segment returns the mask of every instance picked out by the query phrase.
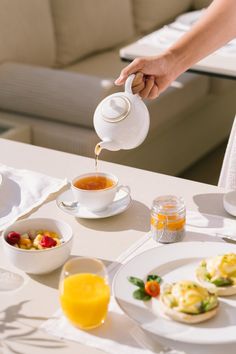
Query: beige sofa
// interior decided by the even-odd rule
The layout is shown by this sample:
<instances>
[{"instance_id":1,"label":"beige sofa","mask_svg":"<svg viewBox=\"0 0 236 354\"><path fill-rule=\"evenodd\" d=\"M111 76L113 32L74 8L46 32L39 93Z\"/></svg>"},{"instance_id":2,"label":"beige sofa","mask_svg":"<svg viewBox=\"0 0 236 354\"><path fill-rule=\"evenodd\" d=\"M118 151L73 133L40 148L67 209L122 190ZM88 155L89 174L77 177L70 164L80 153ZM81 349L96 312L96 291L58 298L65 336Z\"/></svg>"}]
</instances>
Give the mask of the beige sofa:
<instances>
[{"instance_id":1,"label":"beige sofa","mask_svg":"<svg viewBox=\"0 0 236 354\"><path fill-rule=\"evenodd\" d=\"M171 21L181 13L206 6L211 1L190 0L26 0L0 0L0 122L6 120L11 124L18 123L29 126L31 130L31 143L42 146L93 157L95 144L99 141L93 128L93 113L98 103L109 94L120 89L114 86L114 80L125 65L119 58L119 48L141 36ZM104 151L101 156L102 159L165 173L176 175L227 138L236 108L235 104L236 86L235 82L186 72L177 80L179 84L170 87L158 100L147 102L151 117L151 128L147 139L138 149L115 152Z\"/></svg>"}]
</instances>

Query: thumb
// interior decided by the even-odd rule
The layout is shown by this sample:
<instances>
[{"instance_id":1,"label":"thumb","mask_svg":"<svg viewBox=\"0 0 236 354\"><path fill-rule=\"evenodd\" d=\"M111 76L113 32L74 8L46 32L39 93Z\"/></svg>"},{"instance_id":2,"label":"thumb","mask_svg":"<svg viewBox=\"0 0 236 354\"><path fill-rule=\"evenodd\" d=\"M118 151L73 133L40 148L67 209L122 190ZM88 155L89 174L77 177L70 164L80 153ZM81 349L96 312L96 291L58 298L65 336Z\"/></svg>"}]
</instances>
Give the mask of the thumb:
<instances>
[{"instance_id":1,"label":"thumb","mask_svg":"<svg viewBox=\"0 0 236 354\"><path fill-rule=\"evenodd\" d=\"M119 86L125 83L125 82L129 75L130 75L137 72L141 68L140 63L141 65L140 59L135 59L135 60L122 70L119 77L115 80L115 84Z\"/></svg>"},{"instance_id":2,"label":"thumb","mask_svg":"<svg viewBox=\"0 0 236 354\"><path fill-rule=\"evenodd\" d=\"M122 70L119 77L116 79L114 83L119 86L124 84L129 75L130 74L128 74Z\"/></svg>"}]
</instances>

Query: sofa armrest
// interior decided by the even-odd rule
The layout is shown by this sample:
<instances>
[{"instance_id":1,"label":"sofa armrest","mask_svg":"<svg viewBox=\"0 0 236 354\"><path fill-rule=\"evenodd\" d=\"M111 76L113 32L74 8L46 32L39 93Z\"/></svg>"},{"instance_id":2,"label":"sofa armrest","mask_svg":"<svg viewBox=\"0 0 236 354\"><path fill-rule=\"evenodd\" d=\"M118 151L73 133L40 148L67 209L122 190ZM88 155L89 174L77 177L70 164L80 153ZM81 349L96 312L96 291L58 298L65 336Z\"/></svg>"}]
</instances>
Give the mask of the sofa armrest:
<instances>
[{"instance_id":1,"label":"sofa armrest","mask_svg":"<svg viewBox=\"0 0 236 354\"><path fill-rule=\"evenodd\" d=\"M101 78L93 76L69 72L66 71L9 62L0 65L0 108L6 110L40 117L88 127L93 127L93 114L96 107L102 99L116 90L111 79L105 80Z\"/></svg>"}]
</instances>

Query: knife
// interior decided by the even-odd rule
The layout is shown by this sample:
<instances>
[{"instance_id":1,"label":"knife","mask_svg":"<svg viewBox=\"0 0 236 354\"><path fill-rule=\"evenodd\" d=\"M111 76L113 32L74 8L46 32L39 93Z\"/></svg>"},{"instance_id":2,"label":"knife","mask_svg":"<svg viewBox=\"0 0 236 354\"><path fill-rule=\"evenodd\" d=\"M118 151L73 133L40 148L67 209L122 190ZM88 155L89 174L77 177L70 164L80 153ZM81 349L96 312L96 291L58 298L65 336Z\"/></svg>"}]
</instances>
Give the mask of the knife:
<instances>
[{"instance_id":1,"label":"knife","mask_svg":"<svg viewBox=\"0 0 236 354\"><path fill-rule=\"evenodd\" d=\"M220 238L226 242L234 244L236 244L236 238L230 235L220 234L221 233L216 233L215 235Z\"/></svg>"}]
</instances>

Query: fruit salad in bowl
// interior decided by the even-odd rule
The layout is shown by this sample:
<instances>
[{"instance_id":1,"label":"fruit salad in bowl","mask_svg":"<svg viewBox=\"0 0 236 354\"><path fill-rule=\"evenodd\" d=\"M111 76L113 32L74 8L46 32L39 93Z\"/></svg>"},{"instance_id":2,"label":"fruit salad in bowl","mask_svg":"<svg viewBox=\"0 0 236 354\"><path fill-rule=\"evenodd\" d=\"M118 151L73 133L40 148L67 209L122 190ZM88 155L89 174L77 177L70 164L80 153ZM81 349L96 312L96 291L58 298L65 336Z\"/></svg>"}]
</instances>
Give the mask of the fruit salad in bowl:
<instances>
[{"instance_id":1,"label":"fruit salad in bowl","mask_svg":"<svg viewBox=\"0 0 236 354\"><path fill-rule=\"evenodd\" d=\"M15 231L11 231L7 234L6 235L6 241L11 245L18 248L32 250L41 250L62 245L63 241L62 237L58 233L51 231L41 229L43 230L31 230L24 232L21 235L20 233Z\"/></svg>"},{"instance_id":2,"label":"fruit salad in bowl","mask_svg":"<svg viewBox=\"0 0 236 354\"><path fill-rule=\"evenodd\" d=\"M71 227L63 221L46 218L33 218L30 219L18 221L13 224L4 231L2 241L5 255L14 266L27 273L36 274L41 274L48 273L56 269L65 263L69 256L71 251L73 235Z\"/></svg>"}]
</instances>

